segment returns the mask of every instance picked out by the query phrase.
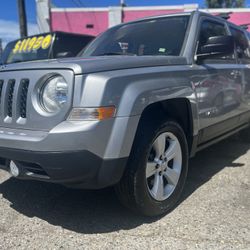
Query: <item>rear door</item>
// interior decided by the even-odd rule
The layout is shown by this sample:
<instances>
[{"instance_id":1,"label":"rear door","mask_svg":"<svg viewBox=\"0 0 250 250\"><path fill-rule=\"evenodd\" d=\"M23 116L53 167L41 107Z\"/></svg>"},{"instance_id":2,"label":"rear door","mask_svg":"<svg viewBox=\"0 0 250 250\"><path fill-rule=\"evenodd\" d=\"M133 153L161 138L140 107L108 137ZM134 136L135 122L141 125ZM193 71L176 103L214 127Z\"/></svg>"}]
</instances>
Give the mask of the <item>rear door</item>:
<instances>
[{"instance_id":1,"label":"rear door","mask_svg":"<svg viewBox=\"0 0 250 250\"><path fill-rule=\"evenodd\" d=\"M242 79L242 93L243 91L242 100L242 108L244 112L241 117L241 122L245 122L249 121L250 117L250 38L248 38L247 33L247 32L235 26L230 25L229 27L230 31L233 36L235 40L236 48L236 54L240 69L241 69Z\"/></svg>"}]
</instances>

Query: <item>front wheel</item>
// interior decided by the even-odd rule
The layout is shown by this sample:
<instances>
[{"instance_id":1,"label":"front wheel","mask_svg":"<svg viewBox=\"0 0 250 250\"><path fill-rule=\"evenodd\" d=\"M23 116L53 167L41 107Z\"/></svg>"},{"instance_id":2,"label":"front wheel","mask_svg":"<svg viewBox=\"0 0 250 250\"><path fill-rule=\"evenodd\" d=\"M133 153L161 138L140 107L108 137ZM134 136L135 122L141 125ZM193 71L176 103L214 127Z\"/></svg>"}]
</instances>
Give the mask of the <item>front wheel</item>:
<instances>
[{"instance_id":1,"label":"front wheel","mask_svg":"<svg viewBox=\"0 0 250 250\"><path fill-rule=\"evenodd\" d=\"M151 216L156 216L166 213L176 205L184 186L188 169L188 149L186 137L184 132L180 125L174 121L170 120L157 125L153 124L145 124L139 127L132 150L131 154L129 158L126 170L122 179L116 188L118 196L123 204L129 208L144 215Z\"/></svg>"}]
</instances>

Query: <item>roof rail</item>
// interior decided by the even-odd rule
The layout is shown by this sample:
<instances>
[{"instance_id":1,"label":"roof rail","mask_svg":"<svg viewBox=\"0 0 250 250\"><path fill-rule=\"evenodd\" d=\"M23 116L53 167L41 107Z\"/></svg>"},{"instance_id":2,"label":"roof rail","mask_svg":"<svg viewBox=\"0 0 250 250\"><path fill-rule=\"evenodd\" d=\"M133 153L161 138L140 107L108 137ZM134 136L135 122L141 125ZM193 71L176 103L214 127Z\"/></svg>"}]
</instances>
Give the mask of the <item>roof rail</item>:
<instances>
[{"instance_id":1,"label":"roof rail","mask_svg":"<svg viewBox=\"0 0 250 250\"><path fill-rule=\"evenodd\" d=\"M217 16L222 18L226 20L228 20L229 19L231 14L233 13L231 12L227 12L225 13L220 13L215 16Z\"/></svg>"},{"instance_id":2,"label":"roof rail","mask_svg":"<svg viewBox=\"0 0 250 250\"><path fill-rule=\"evenodd\" d=\"M247 24L243 24L239 25L240 27L246 30L248 30L248 25L249 27L250 23L245 23Z\"/></svg>"}]
</instances>

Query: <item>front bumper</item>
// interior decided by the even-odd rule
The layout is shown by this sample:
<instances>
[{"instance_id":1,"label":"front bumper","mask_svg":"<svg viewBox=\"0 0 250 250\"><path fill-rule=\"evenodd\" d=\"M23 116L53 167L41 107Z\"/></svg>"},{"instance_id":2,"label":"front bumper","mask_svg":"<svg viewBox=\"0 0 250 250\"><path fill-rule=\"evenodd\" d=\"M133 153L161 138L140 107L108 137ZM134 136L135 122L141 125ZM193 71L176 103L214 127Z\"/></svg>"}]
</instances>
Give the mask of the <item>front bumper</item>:
<instances>
[{"instance_id":1,"label":"front bumper","mask_svg":"<svg viewBox=\"0 0 250 250\"><path fill-rule=\"evenodd\" d=\"M64 121L49 131L39 131L23 129L13 129L4 127L0 127L0 148L21 149L29 151L49 152L78 151L82 151L86 150L104 159L110 159L123 158L129 156L139 120L140 116L133 116L131 117L118 117L101 121Z\"/></svg>"},{"instance_id":2,"label":"front bumper","mask_svg":"<svg viewBox=\"0 0 250 250\"><path fill-rule=\"evenodd\" d=\"M119 181L123 173L128 158L112 159L104 160L90 152L85 150L83 151L49 152L43 152L20 150L5 148L0 148L0 169L10 171L10 161L13 161L19 169L18 179L32 179L63 184L69 186L78 188L97 189L113 185Z\"/></svg>"},{"instance_id":3,"label":"front bumper","mask_svg":"<svg viewBox=\"0 0 250 250\"><path fill-rule=\"evenodd\" d=\"M9 171L10 160L18 166L20 174L17 178L28 179L33 179L59 183L82 188L100 188L113 185L119 181L124 171L125 165L130 152L137 127L139 117L136 116L132 117L118 117L102 121L74 122L64 121L50 131L40 131L0 128L0 168Z\"/></svg>"}]
</instances>

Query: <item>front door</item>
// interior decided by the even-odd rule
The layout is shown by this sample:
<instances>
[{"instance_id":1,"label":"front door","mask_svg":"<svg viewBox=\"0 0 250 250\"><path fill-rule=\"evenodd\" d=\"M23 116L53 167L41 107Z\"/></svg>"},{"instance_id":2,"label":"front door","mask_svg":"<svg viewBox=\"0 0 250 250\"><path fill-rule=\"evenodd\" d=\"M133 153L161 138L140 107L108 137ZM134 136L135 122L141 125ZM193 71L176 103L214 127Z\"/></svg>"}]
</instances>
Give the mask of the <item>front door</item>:
<instances>
[{"instance_id":1,"label":"front door","mask_svg":"<svg viewBox=\"0 0 250 250\"><path fill-rule=\"evenodd\" d=\"M198 74L194 83L198 102L199 116L199 121L201 132L199 139L199 144L207 142L217 137L234 129L239 125L239 117L242 111L243 78L241 69L239 66L235 53L228 55L218 55L211 58L197 61ZM229 35L226 24L223 20L217 21L211 18L206 18L202 17L200 21L200 30L197 39L197 48L196 53L199 54L200 47L207 43L209 37Z\"/></svg>"}]
</instances>

